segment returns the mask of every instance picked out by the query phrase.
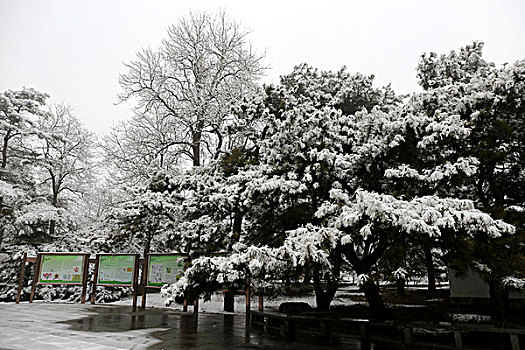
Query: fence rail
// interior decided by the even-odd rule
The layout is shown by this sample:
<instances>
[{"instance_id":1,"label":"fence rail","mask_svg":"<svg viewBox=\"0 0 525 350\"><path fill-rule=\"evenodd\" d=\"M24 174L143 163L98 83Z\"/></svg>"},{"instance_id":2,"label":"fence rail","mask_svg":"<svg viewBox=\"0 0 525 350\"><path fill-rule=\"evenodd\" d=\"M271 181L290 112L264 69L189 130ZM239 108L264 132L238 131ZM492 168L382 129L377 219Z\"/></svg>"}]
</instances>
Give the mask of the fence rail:
<instances>
[{"instance_id":1,"label":"fence rail","mask_svg":"<svg viewBox=\"0 0 525 350\"><path fill-rule=\"evenodd\" d=\"M463 339L466 333L476 333L508 335L512 350L520 350L519 336L525 336L525 328L513 327L498 327L494 325L476 324L464 324L444 322L437 323L423 322L382 321L351 318L335 318L326 314L319 316L293 315L275 312L251 311L251 327L262 327L266 332L272 331L280 333L291 340L295 339L298 333L305 332L328 339L332 337L349 337L359 339L361 343L361 350L369 350L372 342L381 342L393 344L403 344L407 346L430 346L434 348L451 349L464 349ZM414 341L414 329L422 329L449 333L453 335L453 341L442 343ZM344 335L336 332L336 324L340 329L343 325L345 329ZM306 327L306 329L298 328L299 323ZM479 349L490 349L490 347L475 347Z\"/></svg>"}]
</instances>

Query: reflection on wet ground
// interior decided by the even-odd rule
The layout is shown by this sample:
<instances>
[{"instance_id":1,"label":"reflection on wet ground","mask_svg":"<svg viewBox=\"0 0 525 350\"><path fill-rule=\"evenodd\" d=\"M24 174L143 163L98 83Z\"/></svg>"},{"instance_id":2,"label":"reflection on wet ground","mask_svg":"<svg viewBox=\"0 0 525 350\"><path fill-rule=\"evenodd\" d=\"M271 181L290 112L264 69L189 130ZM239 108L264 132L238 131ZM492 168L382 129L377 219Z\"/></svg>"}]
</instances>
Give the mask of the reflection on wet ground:
<instances>
[{"instance_id":1,"label":"reflection on wet ground","mask_svg":"<svg viewBox=\"0 0 525 350\"><path fill-rule=\"evenodd\" d=\"M249 349L319 349L332 348L359 349L360 345L358 340L349 339L340 344L330 346L317 344L314 337L305 336L292 342L282 337L265 334L262 330L253 330L246 326L244 315L220 314L209 314L205 313L195 314L159 308L138 309L134 311L128 306L67 304L52 303L14 304L9 303L0 305L0 348L13 349L35 348L40 349L117 349Z\"/></svg>"}]
</instances>

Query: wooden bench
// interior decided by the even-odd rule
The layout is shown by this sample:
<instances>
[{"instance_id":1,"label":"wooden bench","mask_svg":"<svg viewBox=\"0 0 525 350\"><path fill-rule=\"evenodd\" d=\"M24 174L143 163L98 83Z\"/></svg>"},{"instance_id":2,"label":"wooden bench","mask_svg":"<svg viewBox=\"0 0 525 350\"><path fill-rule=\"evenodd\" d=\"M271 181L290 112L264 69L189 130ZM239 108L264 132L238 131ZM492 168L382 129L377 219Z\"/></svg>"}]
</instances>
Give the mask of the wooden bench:
<instances>
[{"instance_id":1,"label":"wooden bench","mask_svg":"<svg viewBox=\"0 0 525 350\"><path fill-rule=\"evenodd\" d=\"M463 324L443 322L439 323L390 321L382 321L352 318L338 318L330 317L324 314L319 317L312 315L294 315L275 312L271 312L251 311L251 325L261 325L265 332L275 330L281 333L286 337L291 340L295 339L297 331L296 324L301 321L318 323L319 327L315 334L328 338L333 335L332 330L334 323L344 324L347 323L352 324L357 331L351 333L351 337L361 340L361 349L365 350L370 348L372 341L377 341L386 342L394 344L415 345L413 336L415 328L429 329L451 331L454 335L454 347L442 344L441 348L458 349L463 349L462 334L466 332L494 333L499 334L508 334L510 338L510 342L513 350L520 350L518 335L525 335L525 328L498 327L493 325L475 324ZM401 337L394 337L370 331L374 328L383 328L390 329L395 331L399 330ZM426 345L422 343L418 345Z\"/></svg>"},{"instance_id":2,"label":"wooden bench","mask_svg":"<svg viewBox=\"0 0 525 350\"><path fill-rule=\"evenodd\" d=\"M296 333L296 326L297 322L316 322L320 327L313 334L322 336L329 338L331 334L332 325L336 319L324 316L318 317L307 315L295 315L276 312L271 312L251 311L251 325L261 325L266 333L267 332L272 329L281 332L286 337L292 340L295 339Z\"/></svg>"}]
</instances>

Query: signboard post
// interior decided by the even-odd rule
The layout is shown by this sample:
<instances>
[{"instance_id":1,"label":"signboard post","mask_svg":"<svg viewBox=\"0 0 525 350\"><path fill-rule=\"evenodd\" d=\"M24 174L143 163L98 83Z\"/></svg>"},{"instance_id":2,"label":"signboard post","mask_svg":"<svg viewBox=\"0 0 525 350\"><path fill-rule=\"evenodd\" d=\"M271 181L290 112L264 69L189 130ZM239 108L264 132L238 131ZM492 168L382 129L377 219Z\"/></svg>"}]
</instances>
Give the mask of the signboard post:
<instances>
[{"instance_id":1,"label":"signboard post","mask_svg":"<svg viewBox=\"0 0 525 350\"><path fill-rule=\"evenodd\" d=\"M87 281L89 261L89 253L38 253L36 261L35 271L30 298L30 303L33 302L36 284L59 285L65 284L70 285L82 285L82 290L81 303L85 303L85 298L87 286Z\"/></svg>"},{"instance_id":2,"label":"signboard post","mask_svg":"<svg viewBox=\"0 0 525 350\"><path fill-rule=\"evenodd\" d=\"M20 302L22 287L23 289L24 279L25 270L27 259L27 252L25 252L23 256L22 262L21 271L19 279L19 283L16 302L17 304Z\"/></svg>"},{"instance_id":3,"label":"signboard post","mask_svg":"<svg viewBox=\"0 0 525 350\"><path fill-rule=\"evenodd\" d=\"M143 280L142 308L145 308L146 302L146 294L148 288L154 288L159 289L166 284L175 283L180 277L184 268L185 258L185 254L179 253L150 253L144 258Z\"/></svg>"},{"instance_id":4,"label":"signboard post","mask_svg":"<svg viewBox=\"0 0 525 350\"><path fill-rule=\"evenodd\" d=\"M133 308L135 308L137 303L138 267L139 261L139 254L97 254L95 262L95 271L93 279L93 284L91 300L91 304L95 304L96 298L96 289L97 285L108 286L133 287Z\"/></svg>"}]
</instances>

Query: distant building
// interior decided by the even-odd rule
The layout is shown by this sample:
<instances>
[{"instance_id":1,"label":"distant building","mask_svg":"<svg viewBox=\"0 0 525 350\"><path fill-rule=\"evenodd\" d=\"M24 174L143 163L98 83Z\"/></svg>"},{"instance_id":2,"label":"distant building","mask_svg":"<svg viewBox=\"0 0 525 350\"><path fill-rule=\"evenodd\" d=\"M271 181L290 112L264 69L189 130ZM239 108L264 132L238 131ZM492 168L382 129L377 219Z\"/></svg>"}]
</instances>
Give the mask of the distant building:
<instances>
[{"instance_id":1,"label":"distant building","mask_svg":"<svg viewBox=\"0 0 525 350\"><path fill-rule=\"evenodd\" d=\"M489 285L475 272L471 270L468 271L463 278L456 276L455 271L449 269L450 299L452 304L486 305L489 303L490 294L489 291ZM513 306L525 307L525 292L511 292L509 295L509 303Z\"/></svg>"}]
</instances>

